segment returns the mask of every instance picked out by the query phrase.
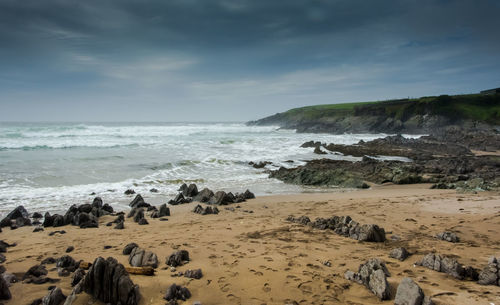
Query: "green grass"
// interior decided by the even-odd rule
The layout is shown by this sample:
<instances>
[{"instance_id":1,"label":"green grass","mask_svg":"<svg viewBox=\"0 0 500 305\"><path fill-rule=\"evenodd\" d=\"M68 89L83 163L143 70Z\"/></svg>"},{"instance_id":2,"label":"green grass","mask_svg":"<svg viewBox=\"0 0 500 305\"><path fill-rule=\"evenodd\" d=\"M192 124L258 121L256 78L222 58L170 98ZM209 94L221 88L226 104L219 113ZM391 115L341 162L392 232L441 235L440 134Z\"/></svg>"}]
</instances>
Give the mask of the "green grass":
<instances>
[{"instance_id":1,"label":"green grass","mask_svg":"<svg viewBox=\"0 0 500 305\"><path fill-rule=\"evenodd\" d=\"M455 120L470 119L482 121L492 124L500 125L500 94L492 95L471 94L465 95L448 96L448 95L425 97L413 99L392 100L373 102L364 102L337 104L327 104L303 107L292 109L278 115L283 118L294 121L307 121L350 115L384 115L404 121L415 115L441 115Z\"/></svg>"}]
</instances>

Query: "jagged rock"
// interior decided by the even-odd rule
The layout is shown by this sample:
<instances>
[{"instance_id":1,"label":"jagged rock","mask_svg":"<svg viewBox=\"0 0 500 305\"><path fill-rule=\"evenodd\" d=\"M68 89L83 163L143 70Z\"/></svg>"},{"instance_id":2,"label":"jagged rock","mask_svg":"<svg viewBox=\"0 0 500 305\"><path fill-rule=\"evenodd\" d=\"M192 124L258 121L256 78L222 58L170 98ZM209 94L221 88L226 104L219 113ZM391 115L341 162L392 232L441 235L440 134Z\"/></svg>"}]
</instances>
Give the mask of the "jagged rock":
<instances>
[{"instance_id":1,"label":"jagged rock","mask_svg":"<svg viewBox=\"0 0 500 305\"><path fill-rule=\"evenodd\" d=\"M201 205L197 205L193 210L193 212L199 214L203 215L212 214L218 214L219 212L219 210L215 207L206 206L204 209Z\"/></svg>"},{"instance_id":2,"label":"jagged rock","mask_svg":"<svg viewBox=\"0 0 500 305\"><path fill-rule=\"evenodd\" d=\"M201 269L194 269L192 270L186 270L184 273L184 277L190 278L199 279L203 276L202 273Z\"/></svg>"},{"instance_id":3,"label":"jagged rock","mask_svg":"<svg viewBox=\"0 0 500 305\"><path fill-rule=\"evenodd\" d=\"M184 197L183 193L179 193L176 197L168 202L168 203L172 205L176 205L180 204L189 203L192 201L191 197Z\"/></svg>"},{"instance_id":4,"label":"jagged rock","mask_svg":"<svg viewBox=\"0 0 500 305\"><path fill-rule=\"evenodd\" d=\"M182 190L182 195L183 193L184 197L196 197L194 196L198 195L198 189L196 185L197 184L190 184L190 185L186 187Z\"/></svg>"},{"instance_id":5,"label":"jagged rock","mask_svg":"<svg viewBox=\"0 0 500 305\"><path fill-rule=\"evenodd\" d=\"M48 272L45 267L44 265L34 265L36 266L32 266L23 276L22 279L23 281L31 277L34 278L36 278L44 276L48 274Z\"/></svg>"},{"instance_id":6,"label":"jagged rock","mask_svg":"<svg viewBox=\"0 0 500 305\"><path fill-rule=\"evenodd\" d=\"M132 266L137 267L150 266L154 268L158 268L158 260L157 255L150 251L147 251L138 247L134 247L136 248L133 248L129 256L129 264Z\"/></svg>"},{"instance_id":7,"label":"jagged rock","mask_svg":"<svg viewBox=\"0 0 500 305\"><path fill-rule=\"evenodd\" d=\"M169 304L174 304L178 303L175 301L180 300L185 301L191 297L191 293L190 292L187 288L179 286L175 284L172 284L167 290L164 299L170 302ZM170 303L173 301L175 303Z\"/></svg>"},{"instance_id":8,"label":"jagged rock","mask_svg":"<svg viewBox=\"0 0 500 305\"><path fill-rule=\"evenodd\" d=\"M203 190L198 193L194 198L193 196L193 201L203 202L205 203L209 201L214 195L214 194L210 189L206 188L203 189Z\"/></svg>"},{"instance_id":9,"label":"jagged rock","mask_svg":"<svg viewBox=\"0 0 500 305\"><path fill-rule=\"evenodd\" d=\"M136 243L131 243L127 244L124 248L122 252L125 255L129 255L132 251L134 248L139 247Z\"/></svg>"},{"instance_id":10,"label":"jagged rock","mask_svg":"<svg viewBox=\"0 0 500 305\"><path fill-rule=\"evenodd\" d=\"M115 227L113 228L116 229L124 229L124 222L122 221L118 223L117 223Z\"/></svg>"},{"instance_id":11,"label":"jagged rock","mask_svg":"<svg viewBox=\"0 0 500 305\"><path fill-rule=\"evenodd\" d=\"M78 207L78 211L82 213L91 213L93 206L90 204L83 204L79 206ZM102 206L102 202L101 200L101 204Z\"/></svg>"},{"instance_id":12,"label":"jagged rock","mask_svg":"<svg viewBox=\"0 0 500 305\"><path fill-rule=\"evenodd\" d=\"M360 266L357 273L348 270L344 275L346 279L356 282L365 286L376 295L379 299L384 300L388 299L390 295L390 288L387 282L386 277L390 277L390 274L386 267L385 263L383 260L372 258L365 263Z\"/></svg>"},{"instance_id":13,"label":"jagged rock","mask_svg":"<svg viewBox=\"0 0 500 305\"><path fill-rule=\"evenodd\" d=\"M135 208L148 207L151 205L147 203L146 203L143 198L140 194L137 194L136 196L129 205L130 207Z\"/></svg>"},{"instance_id":14,"label":"jagged rock","mask_svg":"<svg viewBox=\"0 0 500 305\"><path fill-rule=\"evenodd\" d=\"M402 279L402 280L398 286L395 298L394 305L422 305L424 298L424 294L422 290L411 278L406 277Z\"/></svg>"},{"instance_id":15,"label":"jagged rock","mask_svg":"<svg viewBox=\"0 0 500 305\"><path fill-rule=\"evenodd\" d=\"M42 214L38 212L34 212L32 215L32 218L37 219L43 218L43 215Z\"/></svg>"},{"instance_id":16,"label":"jagged rock","mask_svg":"<svg viewBox=\"0 0 500 305\"><path fill-rule=\"evenodd\" d=\"M11 299L11 293L7 282L2 275L1 277L0 275L0 300L7 300Z\"/></svg>"},{"instance_id":17,"label":"jagged rock","mask_svg":"<svg viewBox=\"0 0 500 305\"><path fill-rule=\"evenodd\" d=\"M465 267L456 260L452 258L439 255L440 254L428 253L421 261L414 263L417 265L422 266L435 271L446 273L456 278L461 280L465 278L469 278L472 280L477 280L478 276L477 272L474 268L470 267Z\"/></svg>"},{"instance_id":18,"label":"jagged rock","mask_svg":"<svg viewBox=\"0 0 500 305\"><path fill-rule=\"evenodd\" d=\"M85 276L85 272L83 269L79 268L74 272L74 273L71 280L71 286L73 287L77 285L84 277Z\"/></svg>"},{"instance_id":19,"label":"jagged rock","mask_svg":"<svg viewBox=\"0 0 500 305\"><path fill-rule=\"evenodd\" d=\"M99 209L103 207L103 202L101 198L99 197L95 197L92 203L92 207L95 207Z\"/></svg>"},{"instance_id":20,"label":"jagged rock","mask_svg":"<svg viewBox=\"0 0 500 305\"><path fill-rule=\"evenodd\" d=\"M436 234L436 238L438 239L450 242L455 243L459 242L459 238L455 233L447 231Z\"/></svg>"},{"instance_id":21,"label":"jagged rock","mask_svg":"<svg viewBox=\"0 0 500 305\"><path fill-rule=\"evenodd\" d=\"M167 206L166 204L162 204L159 209L159 217L170 216L170 210Z\"/></svg>"},{"instance_id":22,"label":"jagged rock","mask_svg":"<svg viewBox=\"0 0 500 305\"><path fill-rule=\"evenodd\" d=\"M403 261L409 256L409 252L403 247L399 247L401 248L396 248L390 251L392 252L389 253L389 257L397 259L401 261Z\"/></svg>"},{"instance_id":23,"label":"jagged rock","mask_svg":"<svg viewBox=\"0 0 500 305\"><path fill-rule=\"evenodd\" d=\"M187 250L180 250L173 253L167 258L166 263L169 266L173 267L182 266L185 262L189 261L189 254Z\"/></svg>"},{"instance_id":24,"label":"jagged rock","mask_svg":"<svg viewBox=\"0 0 500 305\"><path fill-rule=\"evenodd\" d=\"M53 226L54 221L54 217L49 214L51 213L47 212L46 212L44 216L44 221L42 225L44 227L48 227Z\"/></svg>"},{"instance_id":25,"label":"jagged rock","mask_svg":"<svg viewBox=\"0 0 500 305\"><path fill-rule=\"evenodd\" d=\"M65 300L67 298L63 294L61 289L59 288L53 288L42 300L42 305L58 305L62 304Z\"/></svg>"},{"instance_id":26,"label":"jagged rock","mask_svg":"<svg viewBox=\"0 0 500 305\"><path fill-rule=\"evenodd\" d=\"M246 200L247 199L254 199L255 197L254 193L253 193L249 190L247 189L243 194Z\"/></svg>"},{"instance_id":27,"label":"jagged rock","mask_svg":"<svg viewBox=\"0 0 500 305\"><path fill-rule=\"evenodd\" d=\"M478 279L478 283L482 285L495 285L500 286L500 264L497 258L493 257L491 257L488 261L488 263L482 270L479 274Z\"/></svg>"},{"instance_id":28,"label":"jagged rock","mask_svg":"<svg viewBox=\"0 0 500 305\"><path fill-rule=\"evenodd\" d=\"M118 263L116 259L110 257L106 259L99 257L93 263L91 267L80 283L81 289L104 303L128 305L138 305L140 298L139 287L132 282L124 266Z\"/></svg>"},{"instance_id":29,"label":"jagged rock","mask_svg":"<svg viewBox=\"0 0 500 305\"><path fill-rule=\"evenodd\" d=\"M57 227L64 226L65 224L64 216L56 214L54 215L53 216L53 227Z\"/></svg>"},{"instance_id":30,"label":"jagged rock","mask_svg":"<svg viewBox=\"0 0 500 305\"><path fill-rule=\"evenodd\" d=\"M78 262L74 260L71 256L67 255L65 255L63 256L57 260L56 265L57 268L60 268L64 270L68 270L70 272L74 272L79 266L79 260Z\"/></svg>"},{"instance_id":31,"label":"jagged rock","mask_svg":"<svg viewBox=\"0 0 500 305\"><path fill-rule=\"evenodd\" d=\"M31 225L31 221L29 218L29 214L25 208L22 205L17 207L8 214L5 218L0 221L0 227L11 227L11 229L14 229L18 227L27 226Z\"/></svg>"},{"instance_id":32,"label":"jagged rock","mask_svg":"<svg viewBox=\"0 0 500 305\"><path fill-rule=\"evenodd\" d=\"M138 223L141 219L144 219L144 210L142 208L138 208L140 209L137 209L135 213L133 221Z\"/></svg>"},{"instance_id":33,"label":"jagged rock","mask_svg":"<svg viewBox=\"0 0 500 305\"><path fill-rule=\"evenodd\" d=\"M227 193L223 191L218 191L213 195L207 203L221 205L226 205L232 203L234 203L234 195L231 193Z\"/></svg>"}]
</instances>

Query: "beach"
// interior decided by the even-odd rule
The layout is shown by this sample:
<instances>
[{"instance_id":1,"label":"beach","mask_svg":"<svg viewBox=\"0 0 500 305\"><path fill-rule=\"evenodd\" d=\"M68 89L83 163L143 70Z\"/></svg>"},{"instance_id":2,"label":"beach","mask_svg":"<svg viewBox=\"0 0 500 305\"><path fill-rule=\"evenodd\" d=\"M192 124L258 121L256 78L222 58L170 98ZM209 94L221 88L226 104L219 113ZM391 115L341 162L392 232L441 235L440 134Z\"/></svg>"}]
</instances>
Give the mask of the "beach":
<instances>
[{"instance_id":1,"label":"beach","mask_svg":"<svg viewBox=\"0 0 500 305\"><path fill-rule=\"evenodd\" d=\"M500 297L500 288L496 286L483 286L473 281L458 280L444 273L413 265L426 254L433 252L456 258L461 264L469 265L481 270L491 256L500 256L500 194L492 192L462 193L453 190L431 189L429 184L408 185L381 185L365 190L266 196L227 206L219 206L220 213L216 215L202 215L191 212L198 202L170 206L171 214L167 221L147 218L149 225L140 226L126 217L124 230L115 230L105 225L116 217L110 216L99 217L99 228L81 229L72 225L56 228L48 227L42 232L33 232L33 227L21 227L15 230L4 228L0 236L3 241L17 245L8 248L4 265L7 271L20 277L32 266L38 264L47 257L61 258L68 246L75 246L70 254L75 259L92 263L96 257L113 257L128 267L128 255L122 255L122 249L131 241L158 255L159 265L154 276L129 275L133 282L139 286L141 296L140 304L163 304L165 292L172 283L187 287L193 296L180 304L192 304L196 301L206 304L392 304L396 288L403 277L411 277L436 304L497 304ZM321 230L286 221L288 215L315 217L350 216L359 223L376 224L386 230L387 239L384 243L362 242L336 234L329 230ZM384 260L391 275L387 280L391 288L392 300L381 301L365 287L344 278L346 270L354 270L371 258L379 258ZM60 283L35 285L18 282L11 285L12 298L3 304L30 304L34 300L47 295L47 288L52 285L60 287L66 296L71 293L70 277L58 277L53 265L46 265L51 278L60 278ZM190 261L173 272L164 262L172 252L182 249L189 251ZM392 249L404 246L412 255L403 262L387 256ZM436 239L435 234L452 229L460 238L460 242L454 243ZM173 276L176 272L202 268L203 276L200 280ZM80 293L73 304L103 304L84 293ZM50 232L62 229L67 233L49 236Z\"/></svg>"}]
</instances>

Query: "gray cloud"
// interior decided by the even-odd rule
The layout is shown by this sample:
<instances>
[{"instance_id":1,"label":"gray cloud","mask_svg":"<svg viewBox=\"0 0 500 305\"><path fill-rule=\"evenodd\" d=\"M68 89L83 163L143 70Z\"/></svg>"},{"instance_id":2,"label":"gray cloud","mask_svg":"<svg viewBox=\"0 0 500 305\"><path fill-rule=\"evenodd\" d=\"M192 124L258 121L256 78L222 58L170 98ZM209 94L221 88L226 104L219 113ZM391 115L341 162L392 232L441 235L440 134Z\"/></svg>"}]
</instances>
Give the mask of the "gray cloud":
<instances>
[{"instance_id":1,"label":"gray cloud","mask_svg":"<svg viewBox=\"0 0 500 305\"><path fill-rule=\"evenodd\" d=\"M0 105L4 109L0 114L0 120L153 120L157 121L210 120L246 120L302 105L378 99L446 93L465 93L500 85L499 3L493 0L470 1L460 0L387 1L335 0L298 1L230 0L68 1L59 0L31 1L1 0L0 6Z\"/></svg>"}]
</instances>

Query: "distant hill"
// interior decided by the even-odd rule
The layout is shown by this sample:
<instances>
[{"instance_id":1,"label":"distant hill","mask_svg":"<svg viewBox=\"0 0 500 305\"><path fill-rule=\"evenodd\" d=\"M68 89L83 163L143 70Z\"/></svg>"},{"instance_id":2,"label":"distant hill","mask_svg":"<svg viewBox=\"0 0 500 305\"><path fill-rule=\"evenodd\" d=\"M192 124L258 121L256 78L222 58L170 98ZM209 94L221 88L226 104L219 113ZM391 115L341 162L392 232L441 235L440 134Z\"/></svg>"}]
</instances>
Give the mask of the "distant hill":
<instances>
[{"instance_id":1,"label":"distant hill","mask_svg":"<svg viewBox=\"0 0 500 305\"><path fill-rule=\"evenodd\" d=\"M460 125L464 127L488 127L492 125L500 126L500 94L474 94L450 96L446 95L408 99L390 100L386 101L320 105L297 108L273 115L259 120L248 122L247 125L276 125L286 128L295 129L299 132L356 133L429 133L438 128L454 125Z\"/></svg>"}]
</instances>

